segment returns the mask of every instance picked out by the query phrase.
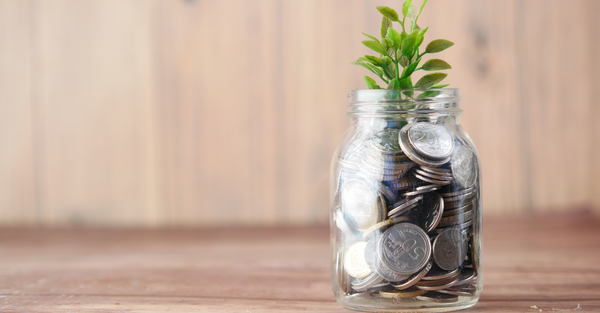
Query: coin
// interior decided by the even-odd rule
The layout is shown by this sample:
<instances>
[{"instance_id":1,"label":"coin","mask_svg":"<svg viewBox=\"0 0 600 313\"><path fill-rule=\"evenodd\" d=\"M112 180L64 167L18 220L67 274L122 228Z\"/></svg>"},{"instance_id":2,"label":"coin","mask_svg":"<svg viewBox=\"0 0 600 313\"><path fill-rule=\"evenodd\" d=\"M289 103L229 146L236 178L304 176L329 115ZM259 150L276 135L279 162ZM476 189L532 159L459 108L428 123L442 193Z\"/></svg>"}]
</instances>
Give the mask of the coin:
<instances>
[{"instance_id":1,"label":"coin","mask_svg":"<svg viewBox=\"0 0 600 313\"><path fill-rule=\"evenodd\" d=\"M387 128L374 134L371 140L374 146L385 153L403 153L400 147L397 139L398 137L399 129L393 128Z\"/></svg>"},{"instance_id":2,"label":"coin","mask_svg":"<svg viewBox=\"0 0 600 313\"><path fill-rule=\"evenodd\" d=\"M377 190L363 180L357 179L351 179L344 182L341 189L341 205L345 215L348 219L349 224L356 229L361 230L367 229L378 222L382 219L382 213L384 209L381 205L380 195Z\"/></svg>"},{"instance_id":3,"label":"coin","mask_svg":"<svg viewBox=\"0 0 600 313\"><path fill-rule=\"evenodd\" d=\"M445 289L437 290L437 292L442 293L459 296L474 296L476 292L476 288L468 288L464 289L452 287Z\"/></svg>"},{"instance_id":4,"label":"coin","mask_svg":"<svg viewBox=\"0 0 600 313\"><path fill-rule=\"evenodd\" d=\"M477 174L476 165L473 152L471 149L464 145L460 145L454 152L451 161L451 167L454 178L458 184L464 188L468 188L474 186L477 178Z\"/></svg>"},{"instance_id":5,"label":"coin","mask_svg":"<svg viewBox=\"0 0 600 313\"><path fill-rule=\"evenodd\" d=\"M413 206L417 204L422 198L423 200L423 196L418 196L409 200L403 201L402 201L393 205L393 209L388 212L388 216L391 216L401 214L405 212Z\"/></svg>"},{"instance_id":6,"label":"coin","mask_svg":"<svg viewBox=\"0 0 600 313\"><path fill-rule=\"evenodd\" d=\"M379 291L379 295L384 298L395 299L407 299L416 297L421 295L427 292L428 291L420 290L415 288L413 289L406 290L400 291Z\"/></svg>"},{"instance_id":7,"label":"coin","mask_svg":"<svg viewBox=\"0 0 600 313\"><path fill-rule=\"evenodd\" d=\"M433 167L421 166L420 169L425 172L427 172L441 176L452 177L452 173L450 169L435 167Z\"/></svg>"},{"instance_id":8,"label":"coin","mask_svg":"<svg viewBox=\"0 0 600 313\"><path fill-rule=\"evenodd\" d=\"M410 197L418 195L427 193L433 191L437 190L441 187L440 186L432 185L428 185L426 186L420 186L416 188L416 190L404 193L402 196L405 197Z\"/></svg>"},{"instance_id":9,"label":"coin","mask_svg":"<svg viewBox=\"0 0 600 313\"><path fill-rule=\"evenodd\" d=\"M455 228L449 228L438 235L433 243L433 259L440 268L446 270L452 270L460 266L465 259L468 249L468 243L465 237L459 229Z\"/></svg>"},{"instance_id":10,"label":"coin","mask_svg":"<svg viewBox=\"0 0 600 313\"><path fill-rule=\"evenodd\" d=\"M462 214L452 215L447 217L443 217L440 222L439 225L441 227L450 227L459 225L472 219L473 217L473 211L472 209Z\"/></svg>"},{"instance_id":11,"label":"coin","mask_svg":"<svg viewBox=\"0 0 600 313\"><path fill-rule=\"evenodd\" d=\"M441 280L452 277L457 278L460 273L460 268L457 268L451 271L447 271L440 268L436 265L435 264L425 277L423 277L423 281L432 280Z\"/></svg>"},{"instance_id":12,"label":"coin","mask_svg":"<svg viewBox=\"0 0 600 313\"><path fill-rule=\"evenodd\" d=\"M375 268L375 272L385 280L389 282L399 282L404 281L410 277L410 275L399 273L391 269L382 262L380 257L380 253L378 253L376 259Z\"/></svg>"},{"instance_id":13,"label":"coin","mask_svg":"<svg viewBox=\"0 0 600 313\"><path fill-rule=\"evenodd\" d=\"M357 291L362 291L366 290L379 283L383 281L383 278L378 275L379 274L373 273L372 274L366 277L361 280L352 283L352 289L356 290Z\"/></svg>"},{"instance_id":14,"label":"coin","mask_svg":"<svg viewBox=\"0 0 600 313\"><path fill-rule=\"evenodd\" d=\"M472 203L469 203L461 207L455 208L448 210L444 211L442 218L445 218L451 216L459 215L463 215L470 211L472 211L473 208Z\"/></svg>"},{"instance_id":15,"label":"coin","mask_svg":"<svg viewBox=\"0 0 600 313\"><path fill-rule=\"evenodd\" d=\"M447 185L451 183L451 181L449 180L437 180L417 174L414 174L415 177L423 181L438 185Z\"/></svg>"},{"instance_id":16,"label":"coin","mask_svg":"<svg viewBox=\"0 0 600 313\"><path fill-rule=\"evenodd\" d=\"M406 222L409 221L409 218L403 216L392 218L390 218L378 223L372 226L363 232L363 239L367 238L373 233L377 230L382 228L402 222Z\"/></svg>"},{"instance_id":17,"label":"coin","mask_svg":"<svg viewBox=\"0 0 600 313\"><path fill-rule=\"evenodd\" d=\"M415 204L410 205L403 210L395 213L389 216L390 218L394 218L402 215L414 208L418 206L418 203L413 203Z\"/></svg>"},{"instance_id":18,"label":"coin","mask_svg":"<svg viewBox=\"0 0 600 313\"><path fill-rule=\"evenodd\" d=\"M364 241L360 241L353 244L347 251L345 255L345 260L344 267L350 276L357 278L363 278L367 276L372 273L372 272L365 260L365 248L368 243Z\"/></svg>"},{"instance_id":19,"label":"coin","mask_svg":"<svg viewBox=\"0 0 600 313\"><path fill-rule=\"evenodd\" d=\"M409 129L415 124L408 124L401 129L399 135L399 143L401 148L405 153L407 157L416 163L423 166L430 167L435 167L443 165L447 163L451 159L449 157L442 159L436 159L424 157L415 150L409 141L408 134Z\"/></svg>"},{"instance_id":20,"label":"coin","mask_svg":"<svg viewBox=\"0 0 600 313\"><path fill-rule=\"evenodd\" d=\"M421 169L417 169L416 168L415 173L420 175L421 176L429 178L435 180L439 181L443 181L452 182L453 180L454 179L450 176L440 175L427 172Z\"/></svg>"},{"instance_id":21,"label":"coin","mask_svg":"<svg viewBox=\"0 0 600 313\"><path fill-rule=\"evenodd\" d=\"M438 160L442 160L448 157L453 153L454 143L451 133L443 126L420 121L419 123L409 124L408 133L408 137L409 141L418 153L427 158Z\"/></svg>"},{"instance_id":22,"label":"coin","mask_svg":"<svg viewBox=\"0 0 600 313\"><path fill-rule=\"evenodd\" d=\"M427 232L429 232L436 228L442 217L444 210L444 203L443 199L439 194L435 192L424 194L422 203L420 208L419 221L420 226Z\"/></svg>"},{"instance_id":23,"label":"coin","mask_svg":"<svg viewBox=\"0 0 600 313\"><path fill-rule=\"evenodd\" d=\"M373 273L375 270L375 266L377 261L376 256L377 258L377 251L376 251L379 238L378 236L374 236L368 240L364 251L364 258L367 265L371 270Z\"/></svg>"},{"instance_id":24,"label":"coin","mask_svg":"<svg viewBox=\"0 0 600 313\"><path fill-rule=\"evenodd\" d=\"M458 300L458 296L450 295L446 294L442 294L435 292L431 292L431 291L419 296L418 295L416 299L429 302L446 303L450 303L457 302Z\"/></svg>"},{"instance_id":25,"label":"coin","mask_svg":"<svg viewBox=\"0 0 600 313\"><path fill-rule=\"evenodd\" d=\"M393 271L402 274L409 275L415 273L420 270L426 265L432 250L429 238L425 232L420 228L412 224L406 223L401 223L391 227L383 233L378 245L378 255L382 262Z\"/></svg>"},{"instance_id":26,"label":"coin","mask_svg":"<svg viewBox=\"0 0 600 313\"><path fill-rule=\"evenodd\" d=\"M413 286L423 278L431 268L433 263L429 262L421 272L415 275L409 279L405 282L400 284L392 284L392 285L395 289L402 290L406 289Z\"/></svg>"}]
</instances>

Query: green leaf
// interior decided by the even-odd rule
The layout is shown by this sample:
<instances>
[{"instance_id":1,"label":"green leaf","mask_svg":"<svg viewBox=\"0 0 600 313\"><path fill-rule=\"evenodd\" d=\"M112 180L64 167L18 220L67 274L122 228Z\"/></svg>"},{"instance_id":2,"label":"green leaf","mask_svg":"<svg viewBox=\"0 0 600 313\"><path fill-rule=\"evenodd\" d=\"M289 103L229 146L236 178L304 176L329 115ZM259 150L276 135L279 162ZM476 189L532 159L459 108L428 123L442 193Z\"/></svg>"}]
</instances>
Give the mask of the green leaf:
<instances>
[{"instance_id":1,"label":"green leaf","mask_svg":"<svg viewBox=\"0 0 600 313\"><path fill-rule=\"evenodd\" d=\"M382 67L383 72L386 76L387 78L391 80L391 79L395 78L394 71L392 71L389 69L394 67L394 64L392 60L389 56L385 56L381 58L382 64L381 69Z\"/></svg>"},{"instance_id":2,"label":"green leaf","mask_svg":"<svg viewBox=\"0 0 600 313\"><path fill-rule=\"evenodd\" d=\"M398 80L395 78L393 79L392 79L388 85L387 89L400 89L400 85Z\"/></svg>"},{"instance_id":3,"label":"green leaf","mask_svg":"<svg viewBox=\"0 0 600 313\"><path fill-rule=\"evenodd\" d=\"M384 6L378 6L377 9L382 15L391 21L396 22L400 22L399 17L397 13L394 9Z\"/></svg>"},{"instance_id":4,"label":"green leaf","mask_svg":"<svg viewBox=\"0 0 600 313\"><path fill-rule=\"evenodd\" d=\"M369 62L376 66L381 66L382 64L382 62L380 58L374 56L366 55L365 56L360 58L359 60L363 59L363 61Z\"/></svg>"},{"instance_id":5,"label":"green leaf","mask_svg":"<svg viewBox=\"0 0 600 313\"><path fill-rule=\"evenodd\" d=\"M409 9L410 9L412 0L406 0L403 5L402 12L404 17L406 17L408 15Z\"/></svg>"},{"instance_id":6,"label":"green leaf","mask_svg":"<svg viewBox=\"0 0 600 313\"><path fill-rule=\"evenodd\" d=\"M383 73L379 68L369 64L361 62L352 62L349 64L361 66L367 69L373 73L381 77L383 74Z\"/></svg>"},{"instance_id":7,"label":"green leaf","mask_svg":"<svg viewBox=\"0 0 600 313\"><path fill-rule=\"evenodd\" d=\"M415 88L421 88L425 89L435 85L442 81L447 75L446 73L434 73L423 76L420 80L419 80L415 86Z\"/></svg>"},{"instance_id":8,"label":"green leaf","mask_svg":"<svg viewBox=\"0 0 600 313\"><path fill-rule=\"evenodd\" d=\"M443 39L439 39L431 42L427 45L426 50L427 53L435 53L440 52L454 45L454 43L450 41Z\"/></svg>"},{"instance_id":9,"label":"green leaf","mask_svg":"<svg viewBox=\"0 0 600 313\"><path fill-rule=\"evenodd\" d=\"M438 85L430 87L430 89L441 89L446 87L450 85L451 84L446 84L442 85Z\"/></svg>"},{"instance_id":10,"label":"green leaf","mask_svg":"<svg viewBox=\"0 0 600 313\"><path fill-rule=\"evenodd\" d=\"M392 22L384 16L383 15L380 32L381 34L381 38L385 38L387 34L388 29L391 27L392 27Z\"/></svg>"},{"instance_id":11,"label":"green leaf","mask_svg":"<svg viewBox=\"0 0 600 313\"><path fill-rule=\"evenodd\" d=\"M411 77L406 77L408 78L401 79L399 82L400 86L400 89L413 89L413 87Z\"/></svg>"},{"instance_id":12,"label":"green leaf","mask_svg":"<svg viewBox=\"0 0 600 313\"><path fill-rule=\"evenodd\" d=\"M364 76L364 79L366 84L369 89L381 89L381 87L377 85L376 81L373 79L367 76Z\"/></svg>"},{"instance_id":13,"label":"green leaf","mask_svg":"<svg viewBox=\"0 0 600 313\"><path fill-rule=\"evenodd\" d=\"M425 29L420 30L419 34L417 38L417 40L415 44L415 47L420 47L424 39L424 36L427 31L429 28L430 27L426 27Z\"/></svg>"},{"instance_id":14,"label":"green leaf","mask_svg":"<svg viewBox=\"0 0 600 313\"><path fill-rule=\"evenodd\" d=\"M435 91L429 90L420 94L417 98L419 99L435 97L442 93L440 92L442 91Z\"/></svg>"},{"instance_id":15,"label":"green leaf","mask_svg":"<svg viewBox=\"0 0 600 313\"><path fill-rule=\"evenodd\" d=\"M415 18L418 13L416 6L410 5L410 7L406 16L406 18L413 19Z\"/></svg>"},{"instance_id":16,"label":"green leaf","mask_svg":"<svg viewBox=\"0 0 600 313\"><path fill-rule=\"evenodd\" d=\"M386 54L386 48L378 41L363 41L362 43L367 47L373 50L374 51L384 55Z\"/></svg>"},{"instance_id":17,"label":"green leaf","mask_svg":"<svg viewBox=\"0 0 600 313\"><path fill-rule=\"evenodd\" d=\"M415 70L419 63L418 61L411 64L407 67L404 70L402 74L401 79L403 79L409 77Z\"/></svg>"},{"instance_id":18,"label":"green leaf","mask_svg":"<svg viewBox=\"0 0 600 313\"><path fill-rule=\"evenodd\" d=\"M417 37L419 33L417 30L412 32L403 40L401 48L401 55L406 56L411 59L415 43L416 43Z\"/></svg>"},{"instance_id":19,"label":"green leaf","mask_svg":"<svg viewBox=\"0 0 600 313\"><path fill-rule=\"evenodd\" d=\"M396 30L391 27L390 27L387 32L387 38L388 38L393 41L394 45L394 48L398 48L401 47L402 43L402 41L401 34Z\"/></svg>"},{"instance_id":20,"label":"green leaf","mask_svg":"<svg viewBox=\"0 0 600 313\"><path fill-rule=\"evenodd\" d=\"M379 42L379 39L375 37L372 35L365 33L361 33L364 35L368 37L374 41Z\"/></svg>"},{"instance_id":21,"label":"green leaf","mask_svg":"<svg viewBox=\"0 0 600 313\"><path fill-rule=\"evenodd\" d=\"M447 62L440 59L431 59L424 63L422 67L423 70L428 71L447 70L453 68Z\"/></svg>"},{"instance_id":22,"label":"green leaf","mask_svg":"<svg viewBox=\"0 0 600 313\"><path fill-rule=\"evenodd\" d=\"M402 56L399 61L399 63L402 67L407 68L405 67L409 66L410 61L406 56Z\"/></svg>"},{"instance_id":23,"label":"green leaf","mask_svg":"<svg viewBox=\"0 0 600 313\"><path fill-rule=\"evenodd\" d=\"M382 41L383 44L384 42L384 47L387 49L394 47L394 43L391 39L387 38L384 38L380 41Z\"/></svg>"}]
</instances>

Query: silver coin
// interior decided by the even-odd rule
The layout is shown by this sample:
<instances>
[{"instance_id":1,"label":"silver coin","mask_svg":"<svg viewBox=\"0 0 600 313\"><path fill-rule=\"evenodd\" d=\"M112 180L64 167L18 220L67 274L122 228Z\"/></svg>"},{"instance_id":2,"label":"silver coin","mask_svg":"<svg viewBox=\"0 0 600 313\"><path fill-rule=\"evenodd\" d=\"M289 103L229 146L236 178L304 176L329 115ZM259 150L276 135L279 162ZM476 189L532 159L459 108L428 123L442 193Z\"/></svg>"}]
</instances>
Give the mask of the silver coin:
<instances>
[{"instance_id":1,"label":"silver coin","mask_svg":"<svg viewBox=\"0 0 600 313\"><path fill-rule=\"evenodd\" d=\"M450 156L444 159L439 160L433 159L428 158L421 155L415 150L409 140L408 136L408 132L412 124L408 124L400 130L399 137L399 143L402 149L405 153L407 157L416 163L422 166L429 167L434 167L441 166L445 164L450 160Z\"/></svg>"},{"instance_id":2,"label":"silver coin","mask_svg":"<svg viewBox=\"0 0 600 313\"><path fill-rule=\"evenodd\" d=\"M462 286L474 283L477 279L477 274L475 273L477 272L472 269L468 268L464 268L459 276L457 280L453 285L454 286L459 287L457 286Z\"/></svg>"},{"instance_id":3,"label":"silver coin","mask_svg":"<svg viewBox=\"0 0 600 313\"><path fill-rule=\"evenodd\" d=\"M379 238L378 236L372 236L367 242L364 253L364 257L365 261L372 272L375 272L375 268L377 261L377 245Z\"/></svg>"},{"instance_id":4,"label":"silver coin","mask_svg":"<svg viewBox=\"0 0 600 313\"><path fill-rule=\"evenodd\" d=\"M422 198L423 200L423 196L418 196L414 198L409 200L400 202L393 205L393 209L388 212L388 216L398 215L403 213L407 211L408 209L414 207Z\"/></svg>"},{"instance_id":5,"label":"silver coin","mask_svg":"<svg viewBox=\"0 0 600 313\"><path fill-rule=\"evenodd\" d=\"M427 185L429 186L421 186L416 188L416 190L404 193L402 196L405 197L410 197L418 195L423 194L434 191L440 189L440 186L438 185L433 185L434 186L435 187L429 187L432 186L432 185ZM426 187L428 188L423 188ZM422 188L424 189L419 189Z\"/></svg>"},{"instance_id":6,"label":"silver coin","mask_svg":"<svg viewBox=\"0 0 600 313\"><path fill-rule=\"evenodd\" d=\"M418 282L428 273L432 266L432 262L429 262L425 267L419 274L415 275L409 279L405 282L400 284L392 284L392 286L396 289L400 290L404 290L409 288L413 286Z\"/></svg>"},{"instance_id":7,"label":"silver coin","mask_svg":"<svg viewBox=\"0 0 600 313\"><path fill-rule=\"evenodd\" d=\"M421 176L430 178L436 180L441 181L445 181L452 182L453 180L454 179L450 176L440 175L427 172L421 169L418 169L414 172L417 174L421 175Z\"/></svg>"},{"instance_id":8,"label":"silver coin","mask_svg":"<svg viewBox=\"0 0 600 313\"><path fill-rule=\"evenodd\" d=\"M442 197L447 198L451 198L453 197L466 195L470 194L475 191L475 186L472 186L472 187L453 192L445 193L442 194Z\"/></svg>"},{"instance_id":9,"label":"silver coin","mask_svg":"<svg viewBox=\"0 0 600 313\"><path fill-rule=\"evenodd\" d=\"M452 175L452 173L450 169L443 168L431 167L421 166L420 169L426 172L442 176L447 176L451 177Z\"/></svg>"},{"instance_id":10,"label":"silver coin","mask_svg":"<svg viewBox=\"0 0 600 313\"><path fill-rule=\"evenodd\" d=\"M437 292L442 293L459 296L474 296L476 293L476 288L471 286L470 288L451 287L445 289L437 290Z\"/></svg>"},{"instance_id":11,"label":"silver coin","mask_svg":"<svg viewBox=\"0 0 600 313\"><path fill-rule=\"evenodd\" d=\"M395 272L385 265L378 256L376 260L375 268L375 272L385 280L389 282L401 282L406 280L411 276Z\"/></svg>"},{"instance_id":12,"label":"silver coin","mask_svg":"<svg viewBox=\"0 0 600 313\"><path fill-rule=\"evenodd\" d=\"M438 235L433 243L433 258L435 262L441 269L448 270L453 270L459 267L465 259L468 249L468 242L460 229L454 228L449 228Z\"/></svg>"},{"instance_id":13,"label":"silver coin","mask_svg":"<svg viewBox=\"0 0 600 313\"><path fill-rule=\"evenodd\" d=\"M395 154L403 153L399 145L398 141L398 137L399 129L393 128L387 128L374 134L371 140L376 148L380 150L385 153L397 153Z\"/></svg>"},{"instance_id":14,"label":"silver coin","mask_svg":"<svg viewBox=\"0 0 600 313\"><path fill-rule=\"evenodd\" d=\"M381 260L383 264L393 271L397 273L408 275L415 273L424 267L429 259L432 250L429 238L425 232L420 228L412 224L406 223L402 223L391 227L383 233L378 245L378 256Z\"/></svg>"},{"instance_id":15,"label":"silver coin","mask_svg":"<svg viewBox=\"0 0 600 313\"><path fill-rule=\"evenodd\" d=\"M444 126L423 122L411 124L408 130L408 137L409 141L417 152L421 155L427 158L437 160L443 160L452 155L454 145L454 141L451 134Z\"/></svg>"},{"instance_id":16,"label":"silver coin","mask_svg":"<svg viewBox=\"0 0 600 313\"><path fill-rule=\"evenodd\" d=\"M472 209L468 211L467 211L463 214L452 215L445 217L442 218L439 224L440 227L450 227L459 225L464 223L472 219L473 217L473 211Z\"/></svg>"},{"instance_id":17,"label":"silver coin","mask_svg":"<svg viewBox=\"0 0 600 313\"><path fill-rule=\"evenodd\" d=\"M372 274L363 279L356 282L356 283L352 282L352 288L357 291L364 291L379 283L383 281L383 278L376 274L377 273L372 273Z\"/></svg>"},{"instance_id":18,"label":"silver coin","mask_svg":"<svg viewBox=\"0 0 600 313\"><path fill-rule=\"evenodd\" d=\"M389 218L395 218L400 216L406 213L412 209L418 206L419 204L417 203L415 203L405 208L404 210L400 211L397 212L389 216Z\"/></svg>"},{"instance_id":19,"label":"silver coin","mask_svg":"<svg viewBox=\"0 0 600 313\"><path fill-rule=\"evenodd\" d=\"M444 202L442 197L436 192L432 192L424 195L420 211L420 224L425 231L429 232L436 228L441 220L444 209Z\"/></svg>"},{"instance_id":20,"label":"silver coin","mask_svg":"<svg viewBox=\"0 0 600 313\"><path fill-rule=\"evenodd\" d=\"M356 229L360 230L364 230L381 221L383 217L382 214L384 208L381 207L382 204L378 190L363 180L359 179L352 179L344 182L341 188L341 206L349 224Z\"/></svg>"},{"instance_id":21,"label":"silver coin","mask_svg":"<svg viewBox=\"0 0 600 313\"><path fill-rule=\"evenodd\" d=\"M464 188L468 188L474 186L477 178L477 172L475 160L473 151L465 145L460 145L454 152L452 156L451 163L451 167L454 179L458 184Z\"/></svg>"},{"instance_id":22,"label":"silver coin","mask_svg":"<svg viewBox=\"0 0 600 313\"><path fill-rule=\"evenodd\" d=\"M423 181L434 184L439 185L447 185L451 183L451 181L447 180L445 180L441 181L429 178L418 174L414 174L415 177Z\"/></svg>"},{"instance_id":23,"label":"silver coin","mask_svg":"<svg viewBox=\"0 0 600 313\"><path fill-rule=\"evenodd\" d=\"M431 281L442 280L459 274L460 268L457 268L451 271L447 271L442 269L435 265L434 265L430 271L428 273L423 279L425 281Z\"/></svg>"}]
</instances>

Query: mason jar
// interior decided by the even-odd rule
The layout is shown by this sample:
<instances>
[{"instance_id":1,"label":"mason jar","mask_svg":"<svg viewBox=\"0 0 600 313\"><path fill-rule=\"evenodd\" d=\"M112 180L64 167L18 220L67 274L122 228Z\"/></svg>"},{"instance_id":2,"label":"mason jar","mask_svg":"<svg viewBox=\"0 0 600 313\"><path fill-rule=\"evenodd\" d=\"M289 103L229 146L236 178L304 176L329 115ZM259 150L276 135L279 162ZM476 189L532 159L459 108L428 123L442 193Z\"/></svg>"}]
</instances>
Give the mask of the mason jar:
<instances>
[{"instance_id":1,"label":"mason jar","mask_svg":"<svg viewBox=\"0 0 600 313\"><path fill-rule=\"evenodd\" d=\"M460 123L459 89L399 90L352 90L348 113L352 122L332 159L330 200L332 288L337 301L345 308L375 312L442 312L463 309L475 305L479 298L483 282L481 258L482 231L481 208L481 176L477 153L474 144Z\"/></svg>"}]
</instances>

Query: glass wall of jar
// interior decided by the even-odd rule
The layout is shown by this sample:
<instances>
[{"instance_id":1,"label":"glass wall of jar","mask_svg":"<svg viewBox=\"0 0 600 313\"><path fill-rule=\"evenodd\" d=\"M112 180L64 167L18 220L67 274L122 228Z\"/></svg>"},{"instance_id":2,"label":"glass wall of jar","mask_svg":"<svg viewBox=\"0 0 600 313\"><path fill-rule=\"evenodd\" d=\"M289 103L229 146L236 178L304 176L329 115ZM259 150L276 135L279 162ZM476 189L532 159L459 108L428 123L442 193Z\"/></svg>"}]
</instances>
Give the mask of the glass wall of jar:
<instances>
[{"instance_id":1,"label":"glass wall of jar","mask_svg":"<svg viewBox=\"0 0 600 313\"><path fill-rule=\"evenodd\" d=\"M349 113L351 125L334 155L332 162L330 201L332 284L337 301L346 308L364 311L439 312L458 310L472 306L478 301L483 282L481 259L481 178L477 153L473 143L460 124L459 89L438 89L434 90L355 90L350 95Z\"/></svg>"}]
</instances>

